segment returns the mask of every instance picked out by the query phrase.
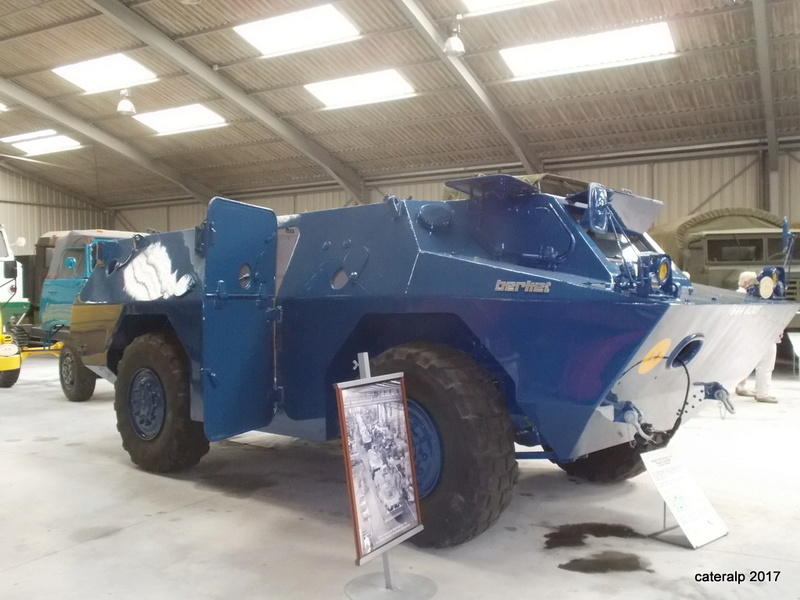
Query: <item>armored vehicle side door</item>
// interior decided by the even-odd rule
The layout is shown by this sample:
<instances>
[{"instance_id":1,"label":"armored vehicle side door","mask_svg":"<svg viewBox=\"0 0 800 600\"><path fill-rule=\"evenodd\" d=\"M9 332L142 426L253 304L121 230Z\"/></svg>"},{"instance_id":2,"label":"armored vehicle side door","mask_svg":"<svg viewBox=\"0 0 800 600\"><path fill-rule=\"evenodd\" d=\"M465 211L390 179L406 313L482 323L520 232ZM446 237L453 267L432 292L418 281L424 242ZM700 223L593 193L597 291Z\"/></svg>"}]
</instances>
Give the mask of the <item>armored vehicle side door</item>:
<instances>
[{"instance_id":1,"label":"armored vehicle side door","mask_svg":"<svg viewBox=\"0 0 800 600\"><path fill-rule=\"evenodd\" d=\"M202 369L205 435L211 440L217 440L266 426L274 416L273 379L273 325L277 314L274 307L277 220L274 213L266 209L219 198L211 200L203 238L206 254L203 311L203 362Z\"/></svg>"}]
</instances>

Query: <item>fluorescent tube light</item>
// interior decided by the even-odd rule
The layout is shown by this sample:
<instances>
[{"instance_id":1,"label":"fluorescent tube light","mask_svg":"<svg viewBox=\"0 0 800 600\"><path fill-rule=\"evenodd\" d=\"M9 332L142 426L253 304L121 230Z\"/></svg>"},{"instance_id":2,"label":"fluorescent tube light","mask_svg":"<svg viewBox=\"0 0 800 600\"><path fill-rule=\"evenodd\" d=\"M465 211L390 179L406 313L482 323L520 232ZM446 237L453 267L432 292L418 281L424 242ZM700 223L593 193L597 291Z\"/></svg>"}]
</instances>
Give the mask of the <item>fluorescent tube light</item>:
<instances>
[{"instance_id":1,"label":"fluorescent tube light","mask_svg":"<svg viewBox=\"0 0 800 600\"><path fill-rule=\"evenodd\" d=\"M547 3L554 0L462 0L467 9L469 15L477 15L513 9L528 6Z\"/></svg>"},{"instance_id":2,"label":"fluorescent tube light","mask_svg":"<svg viewBox=\"0 0 800 600\"><path fill-rule=\"evenodd\" d=\"M321 101L328 108L337 108L374 103L410 97L415 95L415 90L400 74L397 70L391 69L382 71L304 85L306 89Z\"/></svg>"},{"instance_id":3,"label":"fluorescent tube light","mask_svg":"<svg viewBox=\"0 0 800 600\"><path fill-rule=\"evenodd\" d=\"M500 53L515 77L522 79L539 78L570 73L615 67L670 58L675 55L675 46L667 23L662 22L653 24L583 36L523 46L501 50Z\"/></svg>"},{"instance_id":4,"label":"fluorescent tube light","mask_svg":"<svg viewBox=\"0 0 800 600\"><path fill-rule=\"evenodd\" d=\"M68 150L74 149L82 146L79 142L69 137L62 135L56 135L54 136L46 137L11 143L14 147L27 153L28 156L38 155Z\"/></svg>"},{"instance_id":5,"label":"fluorescent tube light","mask_svg":"<svg viewBox=\"0 0 800 600\"><path fill-rule=\"evenodd\" d=\"M133 118L154 130L159 134L171 134L218 127L226 124L224 118L199 103L185 106L134 115Z\"/></svg>"},{"instance_id":6,"label":"fluorescent tube light","mask_svg":"<svg viewBox=\"0 0 800 600\"><path fill-rule=\"evenodd\" d=\"M115 54L106 57L85 61L53 69L53 72L88 92L97 92L121 89L156 80L156 74L132 59L123 54Z\"/></svg>"},{"instance_id":7,"label":"fluorescent tube light","mask_svg":"<svg viewBox=\"0 0 800 600\"><path fill-rule=\"evenodd\" d=\"M235 27L234 31L259 50L266 58L350 41L360 37L359 32L352 23L333 6L329 4L274 17Z\"/></svg>"},{"instance_id":8,"label":"fluorescent tube light","mask_svg":"<svg viewBox=\"0 0 800 600\"><path fill-rule=\"evenodd\" d=\"M54 129L47 129L28 133L21 134L0 138L0 142L11 144L18 142L57 135L57 133Z\"/></svg>"}]
</instances>

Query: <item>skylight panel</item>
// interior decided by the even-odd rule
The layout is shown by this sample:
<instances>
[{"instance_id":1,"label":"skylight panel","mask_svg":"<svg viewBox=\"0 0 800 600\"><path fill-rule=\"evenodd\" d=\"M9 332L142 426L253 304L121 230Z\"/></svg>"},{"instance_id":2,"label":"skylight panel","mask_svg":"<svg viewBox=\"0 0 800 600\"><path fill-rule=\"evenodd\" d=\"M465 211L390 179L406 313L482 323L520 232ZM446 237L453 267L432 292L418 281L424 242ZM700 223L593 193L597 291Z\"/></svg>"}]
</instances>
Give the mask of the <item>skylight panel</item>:
<instances>
[{"instance_id":1,"label":"skylight panel","mask_svg":"<svg viewBox=\"0 0 800 600\"><path fill-rule=\"evenodd\" d=\"M54 129L46 129L37 131L0 138L0 142L11 144L18 142L57 135L57 133Z\"/></svg>"},{"instance_id":2,"label":"skylight panel","mask_svg":"<svg viewBox=\"0 0 800 600\"><path fill-rule=\"evenodd\" d=\"M88 92L97 92L121 89L156 80L156 74L124 54L119 53L113 55L81 62L53 69L55 73Z\"/></svg>"},{"instance_id":3,"label":"skylight panel","mask_svg":"<svg viewBox=\"0 0 800 600\"><path fill-rule=\"evenodd\" d=\"M382 71L304 85L306 89L321 101L328 108L337 108L374 103L410 97L415 95L415 90L400 74L397 70L391 69Z\"/></svg>"},{"instance_id":4,"label":"skylight panel","mask_svg":"<svg viewBox=\"0 0 800 600\"><path fill-rule=\"evenodd\" d=\"M224 118L201 104L194 104L185 106L134 115L133 118L154 130L159 134L169 134L200 130L222 126L227 123Z\"/></svg>"},{"instance_id":5,"label":"skylight panel","mask_svg":"<svg viewBox=\"0 0 800 600\"><path fill-rule=\"evenodd\" d=\"M9 110L9 107L6 105L2 103L0 103L0 112L4 112Z\"/></svg>"},{"instance_id":6,"label":"skylight panel","mask_svg":"<svg viewBox=\"0 0 800 600\"><path fill-rule=\"evenodd\" d=\"M463 0L464 5L466 6L469 14L474 15L484 14L518 8L525 6L529 6L551 2L552 0Z\"/></svg>"},{"instance_id":7,"label":"skylight panel","mask_svg":"<svg viewBox=\"0 0 800 600\"><path fill-rule=\"evenodd\" d=\"M670 58L675 55L675 47L667 22L659 23L536 44L501 50L500 53L515 77L523 79L538 78L570 73L615 67Z\"/></svg>"},{"instance_id":8,"label":"skylight panel","mask_svg":"<svg viewBox=\"0 0 800 600\"><path fill-rule=\"evenodd\" d=\"M266 57L271 57L350 41L360 37L360 33L350 21L332 5L328 4L275 17L235 27L234 31L255 47Z\"/></svg>"},{"instance_id":9,"label":"skylight panel","mask_svg":"<svg viewBox=\"0 0 800 600\"><path fill-rule=\"evenodd\" d=\"M82 145L77 141L67 136L61 135L45 137L12 143L13 146L24 152L29 156L38 155L68 150L78 148Z\"/></svg>"}]
</instances>

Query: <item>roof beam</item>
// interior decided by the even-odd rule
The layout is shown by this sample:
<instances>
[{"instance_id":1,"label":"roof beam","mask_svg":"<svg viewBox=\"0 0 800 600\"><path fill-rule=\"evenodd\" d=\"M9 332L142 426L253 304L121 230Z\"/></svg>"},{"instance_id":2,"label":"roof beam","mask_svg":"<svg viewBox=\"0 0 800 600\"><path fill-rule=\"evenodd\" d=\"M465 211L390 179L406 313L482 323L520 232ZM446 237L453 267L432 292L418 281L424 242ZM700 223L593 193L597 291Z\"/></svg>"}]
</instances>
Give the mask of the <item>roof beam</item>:
<instances>
[{"instance_id":1,"label":"roof beam","mask_svg":"<svg viewBox=\"0 0 800 600\"><path fill-rule=\"evenodd\" d=\"M539 172L543 169L541 161L509 116L504 112L494 98L487 93L483 86L461 58L446 55L443 50L444 41L440 34L438 25L416 0L395 0L396 5L422 36L428 45L442 61L451 73L483 111L490 119L512 148L515 154L527 172Z\"/></svg>"},{"instance_id":2,"label":"roof beam","mask_svg":"<svg viewBox=\"0 0 800 600\"><path fill-rule=\"evenodd\" d=\"M222 96L232 102L258 122L270 129L287 142L317 163L358 202L367 202L364 183L360 176L353 170L337 159L320 145L249 97L245 91L198 59L146 20L117 0L85 0L88 4L94 7L118 25L173 62L178 64L191 75L199 79Z\"/></svg>"},{"instance_id":3,"label":"roof beam","mask_svg":"<svg viewBox=\"0 0 800 600\"><path fill-rule=\"evenodd\" d=\"M759 73L761 93L764 110L767 140L769 171L778 171L778 146L775 115L774 99L772 89L771 67L769 53L769 40L767 8L765 0L752 0L756 42L756 54Z\"/></svg>"},{"instance_id":4,"label":"roof beam","mask_svg":"<svg viewBox=\"0 0 800 600\"><path fill-rule=\"evenodd\" d=\"M144 153L60 107L36 95L24 88L0 76L0 93L9 98L48 118L60 123L78 133L112 150L138 165L171 181L202 202L206 202L218 194L192 177L182 175L179 171L159 161L152 159Z\"/></svg>"}]
</instances>

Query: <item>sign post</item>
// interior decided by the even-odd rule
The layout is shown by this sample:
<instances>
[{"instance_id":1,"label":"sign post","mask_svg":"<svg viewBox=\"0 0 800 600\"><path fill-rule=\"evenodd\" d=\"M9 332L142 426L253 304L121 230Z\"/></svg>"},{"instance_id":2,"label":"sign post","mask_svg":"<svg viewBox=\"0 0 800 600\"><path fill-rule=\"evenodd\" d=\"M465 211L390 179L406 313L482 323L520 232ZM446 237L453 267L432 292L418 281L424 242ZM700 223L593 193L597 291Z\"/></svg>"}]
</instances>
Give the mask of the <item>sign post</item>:
<instances>
[{"instance_id":1,"label":"sign post","mask_svg":"<svg viewBox=\"0 0 800 600\"><path fill-rule=\"evenodd\" d=\"M360 352L358 359L360 379L335 385L337 397L356 548L356 564L360 566L379 555L383 558L383 575L376 573L357 577L346 585L345 594L352 599L386 598L387 593L395 599L424 600L433 596L437 590L435 584L427 578L412 574L391 574L388 551L422 530L409 420L402 373L371 377L368 355Z\"/></svg>"}]
</instances>

